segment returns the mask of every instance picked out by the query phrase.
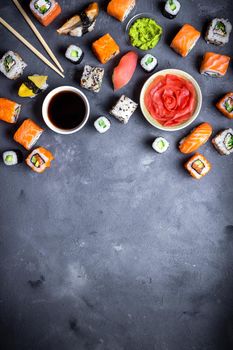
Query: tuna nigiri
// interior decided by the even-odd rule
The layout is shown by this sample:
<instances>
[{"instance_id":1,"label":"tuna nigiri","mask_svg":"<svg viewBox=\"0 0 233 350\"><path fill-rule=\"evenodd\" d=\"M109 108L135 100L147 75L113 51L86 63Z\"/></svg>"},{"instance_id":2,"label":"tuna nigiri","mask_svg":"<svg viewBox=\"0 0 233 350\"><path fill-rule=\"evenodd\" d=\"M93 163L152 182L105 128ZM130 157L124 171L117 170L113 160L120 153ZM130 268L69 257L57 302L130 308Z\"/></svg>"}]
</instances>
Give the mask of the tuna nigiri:
<instances>
[{"instance_id":1,"label":"tuna nigiri","mask_svg":"<svg viewBox=\"0 0 233 350\"><path fill-rule=\"evenodd\" d=\"M172 48L179 54L183 57L186 57L196 44L198 40L200 37L201 33L198 31L192 26L188 24L185 24L180 30L174 38L170 46Z\"/></svg>"},{"instance_id":2,"label":"tuna nigiri","mask_svg":"<svg viewBox=\"0 0 233 350\"><path fill-rule=\"evenodd\" d=\"M200 73L208 76L215 77L223 77L226 73L227 72L230 61L230 57L225 55L218 54L211 52L206 52L203 59L200 70Z\"/></svg>"},{"instance_id":3,"label":"tuna nigiri","mask_svg":"<svg viewBox=\"0 0 233 350\"><path fill-rule=\"evenodd\" d=\"M179 147L180 152L186 154L192 153L193 152L206 143L210 137L212 133L212 126L208 123L202 123L193 130L188 136L181 140Z\"/></svg>"},{"instance_id":4,"label":"tuna nigiri","mask_svg":"<svg viewBox=\"0 0 233 350\"><path fill-rule=\"evenodd\" d=\"M128 84L132 77L136 69L137 65L138 57L137 53L130 51L122 57L117 67L115 67L112 78L114 89L115 90L121 89L123 87Z\"/></svg>"},{"instance_id":5,"label":"tuna nigiri","mask_svg":"<svg viewBox=\"0 0 233 350\"><path fill-rule=\"evenodd\" d=\"M134 0L111 0L108 5L107 10L108 14L114 17L118 20L122 22L124 21L133 9L135 6L136 1Z\"/></svg>"},{"instance_id":6,"label":"tuna nigiri","mask_svg":"<svg viewBox=\"0 0 233 350\"><path fill-rule=\"evenodd\" d=\"M30 150L38 140L41 135L43 131L43 129L39 127L36 123L29 119L26 119L22 124L15 133L14 136L14 140L19 143L28 150Z\"/></svg>"}]
</instances>

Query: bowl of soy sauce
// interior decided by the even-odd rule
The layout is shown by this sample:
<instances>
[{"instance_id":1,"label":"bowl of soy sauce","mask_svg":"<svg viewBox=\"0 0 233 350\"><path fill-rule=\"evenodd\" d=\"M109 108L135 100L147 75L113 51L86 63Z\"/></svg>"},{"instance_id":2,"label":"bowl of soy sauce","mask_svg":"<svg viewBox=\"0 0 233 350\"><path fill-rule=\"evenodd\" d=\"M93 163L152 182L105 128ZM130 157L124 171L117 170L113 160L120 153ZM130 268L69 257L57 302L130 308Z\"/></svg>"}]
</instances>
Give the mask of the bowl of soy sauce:
<instances>
[{"instance_id":1,"label":"bowl of soy sauce","mask_svg":"<svg viewBox=\"0 0 233 350\"><path fill-rule=\"evenodd\" d=\"M51 91L46 97L43 103L42 110L43 119L48 127L53 131L57 133L66 135L75 133L79 131L84 127L87 122L89 118L90 112L90 106L87 98L82 91L74 87L70 86L61 86Z\"/></svg>"}]
</instances>

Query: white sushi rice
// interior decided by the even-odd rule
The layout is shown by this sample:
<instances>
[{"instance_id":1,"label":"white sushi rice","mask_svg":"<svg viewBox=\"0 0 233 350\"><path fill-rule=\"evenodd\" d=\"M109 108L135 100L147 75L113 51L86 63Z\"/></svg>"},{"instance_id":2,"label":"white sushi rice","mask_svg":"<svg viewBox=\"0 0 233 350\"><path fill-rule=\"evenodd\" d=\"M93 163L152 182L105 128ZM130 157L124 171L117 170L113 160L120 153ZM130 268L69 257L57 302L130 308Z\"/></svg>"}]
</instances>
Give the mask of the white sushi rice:
<instances>
[{"instance_id":1,"label":"white sushi rice","mask_svg":"<svg viewBox=\"0 0 233 350\"><path fill-rule=\"evenodd\" d=\"M232 152L233 154L233 148L231 149L227 149L225 142L226 140L227 142L227 137L229 137L233 136L233 129L229 128L219 133L216 137L212 139L212 142L214 146L219 153L223 155L230 155Z\"/></svg>"},{"instance_id":2,"label":"white sushi rice","mask_svg":"<svg viewBox=\"0 0 233 350\"><path fill-rule=\"evenodd\" d=\"M167 1L166 2L165 7L165 11L169 14L175 16L177 15L180 10L181 6L179 1L175 0L172 1L172 5L173 3L175 8L176 9L172 10L171 5L171 1L169 0Z\"/></svg>"},{"instance_id":3,"label":"white sushi rice","mask_svg":"<svg viewBox=\"0 0 233 350\"><path fill-rule=\"evenodd\" d=\"M127 124L130 118L133 114L137 108L138 104L131 100L131 99L124 95L122 95L114 107L111 109L110 114L112 115L122 123L125 124Z\"/></svg>"},{"instance_id":4,"label":"white sushi rice","mask_svg":"<svg viewBox=\"0 0 233 350\"><path fill-rule=\"evenodd\" d=\"M66 58L75 63L81 62L83 54L83 52L81 48L75 45L70 45L67 49L65 55Z\"/></svg>"},{"instance_id":5,"label":"white sushi rice","mask_svg":"<svg viewBox=\"0 0 233 350\"><path fill-rule=\"evenodd\" d=\"M150 54L146 54L141 60L140 63L143 69L148 72L151 72L157 67L158 63L157 58Z\"/></svg>"},{"instance_id":6,"label":"white sushi rice","mask_svg":"<svg viewBox=\"0 0 233 350\"><path fill-rule=\"evenodd\" d=\"M152 147L156 152L161 154L166 152L168 149L170 145L168 141L165 138L161 137L157 137L154 141L152 145Z\"/></svg>"},{"instance_id":7,"label":"white sushi rice","mask_svg":"<svg viewBox=\"0 0 233 350\"><path fill-rule=\"evenodd\" d=\"M3 153L3 160L4 164L8 166L12 166L18 164L18 157L16 153L17 152L11 151L6 151L4 152Z\"/></svg>"},{"instance_id":8,"label":"white sushi rice","mask_svg":"<svg viewBox=\"0 0 233 350\"><path fill-rule=\"evenodd\" d=\"M102 134L106 132L110 129L111 125L110 121L104 116L102 116L98 118L94 123L94 125L97 131Z\"/></svg>"},{"instance_id":9,"label":"white sushi rice","mask_svg":"<svg viewBox=\"0 0 233 350\"><path fill-rule=\"evenodd\" d=\"M16 79L20 77L23 73L23 72L27 65L20 56L16 53L12 51L7 51L3 56L0 61L0 70L7 78L15 80ZM12 63L10 67L9 66L9 71L7 70L6 65L6 60L12 60Z\"/></svg>"},{"instance_id":10,"label":"white sushi rice","mask_svg":"<svg viewBox=\"0 0 233 350\"><path fill-rule=\"evenodd\" d=\"M232 29L232 26L228 19L220 18L216 18L211 21L211 22L208 27L205 37L206 42L212 44L220 46L222 46L228 43ZM217 27L220 22L220 28ZM224 28L224 31L221 30L221 28Z\"/></svg>"}]
</instances>

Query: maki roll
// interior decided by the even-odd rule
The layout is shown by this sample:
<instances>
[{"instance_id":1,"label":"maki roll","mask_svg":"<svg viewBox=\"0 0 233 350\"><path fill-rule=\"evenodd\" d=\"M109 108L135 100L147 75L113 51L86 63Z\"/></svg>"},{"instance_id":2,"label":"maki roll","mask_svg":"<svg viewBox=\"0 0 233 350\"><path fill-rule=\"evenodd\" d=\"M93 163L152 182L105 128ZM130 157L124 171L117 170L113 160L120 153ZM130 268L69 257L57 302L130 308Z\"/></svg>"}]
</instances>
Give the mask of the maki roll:
<instances>
[{"instance_id":1,"label":"maki roll","mask_svg":"<svg viewBox=\"0 0 233 350\"><path fill-rule=\"evenodd\" d=\"M219 133L218 134L215 138L212 139L212 142L216 150L222 155L231 155L229 154L233 153L233 131L230 127L229 129L224 130Z\"/></svg>"},{"instance_id":2,"label":"maki roll","mask_svg":"<svg viewBox=\"0 0 233 350\"><path fill-rule=\"evenodd\" d=\"M32 12L35 17L42 25L47 26L54 21L57 16L61 13L61 8L59 4L54 0L31 0L30 4L30 8Z\"/></svg>"},{"instance_id":3,"label":"maki roll","mask_svg":"<svg viewBox=\"0 0 233 350\"><path fill-rule=\"evenodd\" d=\"M19 150L8 150L3 152L2 157L4 164L8 166L16 165L20 163L22 163L23 159L23 155L21 151Z\"/></svg>"},{"instance_id":4,"label":"maki roll","mask_svg":"<svg viewBox=\"0 0 233 350\"><path fill-rule=\"evenodd\" d=\"M170 19L174 19L176 17L180 10L181 6L180 2L176 0L168 0L167 2L166 0L165 6L163 10L163 15L166 17Z\"/></svg>"},{"instance_id":5,"label":"maki roll","mask_svg":"<svg viewBox=\"0 0 233 350\"><path fill-rule=\"evenodd\" d=\"M211 165L209 161L202 155L198 153L197 153L191 157L185 164L184 166L185 168L193 178L198 179L198 180L205 176L211 169Z\"/></svg>"},{"instance_id":6,"label":"maki roll","mask_svg":"<svg viewBox=\"0 0 233 350\"><path fill-rule=\"evenodd\" d=\"M207 30L205 37L206 42L212 44L219 46L223 46L229 42L229 38L232 30L232 26L228 19L220 18L214 18L210 23Z\"/></svg>"},{"instance_id":7,"label":"maki roll","mask_svg":"<svg viewBox=\"0 0 233 350\"><path fill-rule=\"evenodd\" d=\"M161 154L166 152L167 151L169 147L169 143L165 138L161 137L157 137L154 141L152 145L152 147L156 152Z\"/></svg>"},{"instance_id":8,"label":"maki roll","mask_svg":"<svg viewBox=\"0 0 233 350\"><path fill-rule=\"evenodd\" d=\"M94 42L93 41L92 48L93 52L99 61L103 64L105 64L120 53L120 49L118 45L114 39L113 39L109 33L108 33L103 36Z\"/></svg>"},{"instance_id":9,"label":"maki roll","mask_svg":"<svg viewBox=\"0 0 233 350\"><path fill-rule=\"evenodd\" d=\"M42 147L38 147L38 148L34 150L30 153L26 159L26 164L35 172L39 173L43 173L46 169L50 167L51 162L54 158L51 152L46 149Z\"/></svg>"},{"instance_id":10,"label":"maki roll","mask_svg":"<svg viewBox=\"0 0 233 350\"><path fill-rule=\"evenodd\" d=\"M227 118L232 119L233 119L233 92L228 92L216 105L216 106L222 114L223 113Z\"/></svg>"},{"instance_id":11,"label":"maki roll","mask_svg":"<svg viewBox=\"0 0 233 350\"><path fill-rule=\"evenodd\" d=\"M22 83L18 91L18 95L21 97L28 97L32 98L36 96L46 90L48 86L47 81L48 76L44 76L34 75L32 76L28 76L26 80Z\"/></svg>"},{"instance_id":12,"label":"maki roll","mask_svg":"<svg viewBox=\"0 0 233 350\"><path fill-rule=\"evenodd\" d=\"M107 9L107 13L111 16L122 22L127 18L135 6L136 2L135 0L111 0L108 5Z\"/></svg>"},{"instance_id":13,"label":"maki roll","mask_svg":"<svg viewBox=\"0 0 233 350\"><path fill-rule=\"evenodd\" d=\"M110 129L111 125L110 121L104 116L99 117L95 122L94 125L96 129L99 133L104 133L108 131Z\"/></svg>"},{"instance_id":14,"label":"maki roll","mask_svg":"<svg viewBox=\"0 0 233 350\"><path fill-rule=\"evenodd\" d=\"M112 115L123 124L127 124L129 121L129 120L137 108L138 106L139 105L125 95L122 95L118 101L113 107L110 112L111 116Z\"/></svg>"},{"instance_id":15,"label":"maki roll","mask_svg":"<svg viewBox=\"0 0 233 350\"><path fill-rule=\"evenodd\" d=\"M83 73L81 79L81 87L83 88L91 91L97 93L100 91L102 84L104 76L104 69L99 67L94 67L89 65L85 65Z\"/></svg>"},{"instance_id":16,"label":"maki roll","mask_svg":"<svg viewBox=\"0 0 233 350\"><path fill-rule=\"evenodd\" d=\"M158 62L157 58L150 54L146 54L141 60L140 62L141 66L144 70L145 71L149 73L153 72L156 68L158 66Z\"/></svg>"},{"instance_id":17,"label":"maki roll","mask_svg":"<svg viewBox=\"0 0 233 350\"><path fill-rule=\"evenodd\" d=\"M17 122L20 113L21 107L21 105L15 102L5 98L0 98L0 120L13 124Z\"/></svg>"},{"instance_id":18,"label":"maki roll","mask_svg":"<svg viewBox=\"0 0 233 350\"><path fill-rule=\"evenodd\" d=\"M199 39L201 35L201 33L195 28L189 24L184 24L183 26L173 39L171 44L170 47L179 54L183 57L185 57L189 54L196 44Z\"/></svg>"},{"instance_id":19,"label":"maki roll","mask_svg":"<svg viewBox=\"0 0 233 350\"><path fill-rule=\"evenodd\" d=\"M15 133L13 139L17 142L22 145L22 146L28 150L29 150L33 147L40 137L43 132L43 129L41 128L34 122L30 119L26 119L21 125Z\"/></svg>"},{"instance_id":20,"label":"maki roll","mask_svg":"<svg viewBox=\"0 0 233 350\"><path fill-rule=\"evenodd\" d=\"M20 56L16 53L12 51L7 51L1 59L0 62L0 71L8 78L14 80L18 78L22 75L24 70L27 65Z\"/></svg>"},{"instance_id":21,"label":"maki roll","mask_svg":"<svg viewBox=\"0 0 233 350\"><path fill-rule=\"evenodd\" d=\"M70 45L67 49L65 55L66 58L72 62L72 63L77 64L81 63L84 57L84 54L81 48L75 45Z\"/></svg>"},{"instance_id":22,"label":"maki roll","mask_svg":"<svg viewBox=\"0 0 233 350\"><path fill-rule=\"evenodd\" d=\"M213 77L218 78L223 77L227 72L231 58L228 56L215 53L211 52L206 52L203 59L200 69L200 73L204 75Z\"/></svg>"}]
</instances>

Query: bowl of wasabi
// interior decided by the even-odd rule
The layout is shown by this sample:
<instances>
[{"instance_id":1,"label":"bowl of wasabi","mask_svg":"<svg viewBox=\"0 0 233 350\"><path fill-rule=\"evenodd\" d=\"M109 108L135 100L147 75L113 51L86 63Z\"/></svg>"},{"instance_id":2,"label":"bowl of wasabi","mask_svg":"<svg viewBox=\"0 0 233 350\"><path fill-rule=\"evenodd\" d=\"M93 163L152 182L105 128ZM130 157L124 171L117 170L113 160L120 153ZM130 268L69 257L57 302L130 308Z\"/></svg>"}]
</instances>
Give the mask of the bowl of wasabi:
<instances>
[{"instance_id":1,"label":"bowl of wasabi","mask_svg":"<svg viewBox=\"0 0 233 350\"><path fill-rule=\"evenodd\" d=\"M150 14L146 13L141 13L136 15L130 19L126 26L126 34L127 40L132 46L137 48L143 51L147 51L153 49L159 42L161 38L163 31L162 27L158 23L154 16Z\"/></svg>"}]
</instances>

